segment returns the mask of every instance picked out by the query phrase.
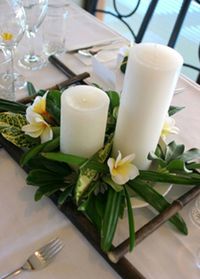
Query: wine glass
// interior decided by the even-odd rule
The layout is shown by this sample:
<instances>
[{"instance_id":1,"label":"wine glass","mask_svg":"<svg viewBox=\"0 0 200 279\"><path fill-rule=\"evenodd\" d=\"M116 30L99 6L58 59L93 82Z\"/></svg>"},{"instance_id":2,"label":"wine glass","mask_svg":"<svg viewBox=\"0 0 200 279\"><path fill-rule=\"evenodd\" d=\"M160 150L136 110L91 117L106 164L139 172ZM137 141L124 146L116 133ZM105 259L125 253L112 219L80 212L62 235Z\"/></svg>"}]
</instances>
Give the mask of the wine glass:
<instances>
[{"instance_id":1,"label":"wine glass","mask_svg":"<svg viewBox=\"0 0 200 279\"><path fill-rule=\"evenodd\" d=\"M22 66L27 69L32 70L37 70L43 67L45 63L45 58L35 53L33 40L35 39L38 29L44 20L45 17L47 12L48 6L48 0L23 0L20 2L22 2L26 15L26 30L27 38L28 36L29 40L33 39L29 43L30 48L29 53L25 54L19 61L20 66Z\"/></svg>"},{"instance_id":2,"label":"wine glass","mask_svg":"<svg viewBox=\"0 0 200 279\"><path fill-rule=\"evenodd\" d=\"M2 48L0 51L2 52L1 55L3 54L5 58L3 59L5 60L4 63L5 64L4 68L4 72L1 72L0 77L0 87L4 89L5 90L9 90L12 86L12 78L14 78L15 88L16 89L21 89L25 87L27 83L23 75L15 71L12 74L12 67L8 61L10 61L11 57L11 55L10 51Z\"/></svg>"},{"instance_id":3,"label":"wine glass","mask_svg":"<svg viewBox=\"0 0 200 279\"><path fill-rule=\"evenodd\" d=\"M18 76L14 71L14 51L19 42L22 38L25 31L25 27L26 19L24 10L22 5L20 1L8 0L1 0L0 3L0 46L5 55L6 56L10 56L10 70L4 75L1 76L2 80L2 86L9 90L14 95L16 87L15 84L17 80Z\"/></svg>"}]
</instances>

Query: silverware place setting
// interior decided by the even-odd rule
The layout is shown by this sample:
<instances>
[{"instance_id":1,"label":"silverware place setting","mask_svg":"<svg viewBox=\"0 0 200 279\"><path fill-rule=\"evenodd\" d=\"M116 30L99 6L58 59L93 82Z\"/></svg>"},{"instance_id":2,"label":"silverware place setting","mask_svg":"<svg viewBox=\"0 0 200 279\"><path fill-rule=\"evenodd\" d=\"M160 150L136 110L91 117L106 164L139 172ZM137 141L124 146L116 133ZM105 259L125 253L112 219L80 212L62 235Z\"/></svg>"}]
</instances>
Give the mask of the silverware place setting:
<instances>
[{"instance_id":1,"label":"silverware place setting","mask_svg":"<svg viewBox=\"0 0 200 279\"><path fill-rule=\"evenodd\" d=\"M21 267L18 268L13 271L6 274L0 277L0 279L3 279L8 278L11 276L17 275L23 271L29 271L40 270L44 268L52 262L55 257L60 251L63 247L64 246L62 242L59 238L55 238L43 246L32 253Z\"/></svg>"}]
</instances>

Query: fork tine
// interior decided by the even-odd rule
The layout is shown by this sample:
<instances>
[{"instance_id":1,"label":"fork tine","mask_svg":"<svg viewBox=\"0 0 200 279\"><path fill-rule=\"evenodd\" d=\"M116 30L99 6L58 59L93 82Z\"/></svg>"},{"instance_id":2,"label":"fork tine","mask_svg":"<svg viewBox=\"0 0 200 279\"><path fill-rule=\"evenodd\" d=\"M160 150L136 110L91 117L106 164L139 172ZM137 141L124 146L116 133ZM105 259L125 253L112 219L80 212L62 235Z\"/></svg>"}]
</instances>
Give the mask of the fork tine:
<instances>
[{"instance_id":1,"label":"fork tine","mask_svg":"<svg viewBox=\"0 0 200 279\"><path fill-rule=\"evenodd\" d=\"M58 238L54 238L56 239L53 239L44 246L39 249L39 253L41 254L45 253L45 251L49 249L58 243L61 243L61 240Z\"/></svg>"},{"instance_id":2,"label":"fork tine","mask_svg":"<svg viewBox=\"0 0 200 279\"><path fill-rule=\"evenodd\" d=\"M54 243L53 243L47 247L45 247L45 250L44 248L42 252L40 252L40 253L44 261L47 261L48 260L58 253L63 247L63 246L62 242L58 239L59 240L54 241Z\"/></svg>"},{"instance_id":3,"label":"fork tine","mask_svg":"<svg viewBox=\"0 0 200 279\"><path fill-rule=\"evenodd\" d=\"M53 257L57 255L58 252L62 249L64 245L61 243L60 244L51 249L49 250L51 251L47 251L49 252L45 254L44 258L46 261L50 261Z\"/></svg>"}]
</instances>

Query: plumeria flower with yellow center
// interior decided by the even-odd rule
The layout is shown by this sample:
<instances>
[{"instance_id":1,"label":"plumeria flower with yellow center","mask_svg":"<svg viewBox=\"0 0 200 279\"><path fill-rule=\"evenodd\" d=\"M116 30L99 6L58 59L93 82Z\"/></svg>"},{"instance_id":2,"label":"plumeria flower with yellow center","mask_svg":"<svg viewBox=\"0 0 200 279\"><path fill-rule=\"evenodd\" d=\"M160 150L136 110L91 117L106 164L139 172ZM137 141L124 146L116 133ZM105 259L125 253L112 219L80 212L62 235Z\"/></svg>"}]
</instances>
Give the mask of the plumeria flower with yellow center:
<instances>
[{"instance_id":1,"label":"plumeria flower with yellow center","mask_svg":"<svg viewBox=\"0 0 200 279\"><path fill-rule=\"evenodd\" d=\"M109 158L107 162L110 172L112 179L114 182L120 185L122 185L129 181L130 180L134 179L135 177L139 175L139 171L135 165L132 162L135 157L135 154L131 154L127 156L122 159L122 156L120 151L118 151L118 155L116 159L116 160L113 158Z\"/></svg>"},{"instance_id":2,"label":"plumeria flower with yellow center","mask_svg":"<svg viewBox=\"0 0 200 279\"><path fill-rule=\"evenodd\" d=\"M167 139L165 138L170 134L178 134L179 132L179 128L175 126L175 119L171 117L167 116L165 119L165 121L161 132L161 136L163 139Z\"/></svg>"},{"instance_id":3,"label":"plumeria flower with yellow center","mask_svg":"<svg viewBox=\"0 0 200 279\"><path fill-rule=\"evenodd\" d=\"M5 32L1 34L2 39L5 41L9 41L13 39L13 34L8 32Z\"/></svg>"},{"instance_id":4,"label":"plumeria flower with yellow center","mask_svg":"<svg viewBox=\"0 0 200 279\"><path fill-rule=\"evenodd\" d=\"M44 119L41 115L33 111L31 106L27 108L26 115L26 119L30 123L22 127L22 131L26 132L24 133L34 138L40 137L41 139L41 143L43 143L52 139L53 137L53 132L50 126Z\"/></svg>"},{"instance_id":5,"label":"plumeria flower with yellow center","mask_svg":"<svg viewBox=\"0 0 200 279\"><path fill-rule=\"evenodd\" d=\"M34 112L42 115L46 113L46 99L47 93L46 93L42 96L37 96L34 101L31 107L32 107L32 109Z\"/></svg>"},{"instance_id":6,"label":"plumeria flower with yellow center","mask_svg":"<svg viewBox=\"0 0 200 279\"><path fill-rule=\"evenodd\" d=\"M42 96L37 96L34 101L32 105L30 107L32 111L41 115L44 119L46 121L49 123L53 122L52 121L51 115L46 111L46 101L47 93L49 92L47 92Z\"/></svg>"}]
</instances>

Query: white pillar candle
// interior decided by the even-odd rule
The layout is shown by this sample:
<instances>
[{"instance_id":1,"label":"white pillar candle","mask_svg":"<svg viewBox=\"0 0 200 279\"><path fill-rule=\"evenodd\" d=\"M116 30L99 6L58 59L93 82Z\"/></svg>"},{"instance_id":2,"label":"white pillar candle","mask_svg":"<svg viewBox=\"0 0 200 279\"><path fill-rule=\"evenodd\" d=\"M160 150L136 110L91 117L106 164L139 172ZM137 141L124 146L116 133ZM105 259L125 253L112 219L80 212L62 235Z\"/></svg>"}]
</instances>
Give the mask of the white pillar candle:
<instances>
[{"instance_id":1,"label":"white pillar candle","mask_svg":"<svg viewBox=\"0 0 200 279\"><path fill-rule=\"evenodd\" d=\"M61 152L67 154L71 154L81 156L88 158L98 151L103 145L104 141L107 118L109 103L109 98L105 92L97 88L92 86L81 85L79 86L71 87L64 91L61 98L61 123L60 148Z\"/></svg>"},{"instance_id":2,"label":"white pillar candle","mask_svg":"<svg viewBox=\"0 0 200 279\"><path fill-rule=\"evenodd\" d=\"M147 169L151 163L147 158L149 152L154 151L157 145L163 125L173 94L183 61L182 56L176 51L166 46L150 43L144 43L142 44L137 44L130 49L127 67L124 82L116 128L114 142L113 153L116 155L119 149L123 156L133 153L137 154L136 155L134 162L139 169Z\"/></svg>"}]
</instances>

